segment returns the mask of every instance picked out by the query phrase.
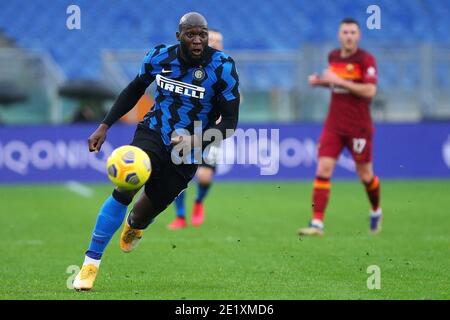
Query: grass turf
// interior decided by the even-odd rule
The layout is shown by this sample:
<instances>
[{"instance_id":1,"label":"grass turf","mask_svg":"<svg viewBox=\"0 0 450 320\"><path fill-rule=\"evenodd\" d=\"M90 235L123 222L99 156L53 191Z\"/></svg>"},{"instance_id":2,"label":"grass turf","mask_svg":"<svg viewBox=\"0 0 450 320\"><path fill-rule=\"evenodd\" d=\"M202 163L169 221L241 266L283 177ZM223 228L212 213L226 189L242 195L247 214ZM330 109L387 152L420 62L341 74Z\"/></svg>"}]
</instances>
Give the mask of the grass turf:
<instances>
[{"instance_id":1,"label":"grass turf","mask_svg":"<svg viewBox=\"0 0 450 320\"><path fill-rule=\"evenodd\" d=\"M111 190L110 185L89 185L94 191L93 197L84 198L62 186L0 186L1 263L0 268L0 299L450 299L450 226L448 181L382 181L382 203L385 216L383 232L378 236L368 236L368 202L362 186L356 182L334 182L326 220L326 235L321 238L299 238L296 234L297 227L306 225L310 215L311 183L216 183L206 201L207 216L204 226L176 231L167 231L166 226L174 216L174 207L169 207L145 233L143 241L135 252L123 254L118 247L118 232L114 237L106 251L95 287L92 292L77 293L66 288L69 265L81 265L98 209ZM367 289L367 267L375 264L381 269L381 290ZM195 189L191 187L188 191L187 204L190 211Z\"/></svg>"}]
</instances>

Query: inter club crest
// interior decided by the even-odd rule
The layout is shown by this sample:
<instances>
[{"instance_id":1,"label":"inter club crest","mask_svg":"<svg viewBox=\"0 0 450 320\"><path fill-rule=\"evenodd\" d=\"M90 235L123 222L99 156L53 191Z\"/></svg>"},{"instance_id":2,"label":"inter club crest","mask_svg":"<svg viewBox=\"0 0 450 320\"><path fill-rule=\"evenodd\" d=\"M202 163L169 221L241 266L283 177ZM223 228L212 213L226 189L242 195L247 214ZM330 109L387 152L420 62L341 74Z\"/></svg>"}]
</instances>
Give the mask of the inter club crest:
<instances>
[{"instance_id":1,"label":"inter club crest","mask_svg":"<svg viewBox=\"0 0 450 320\"><path fill-rule=\"evenodd\" d=\"M203 68L196 68L193 72L193 78L196 80L200 81L204 79L205 75L205 70L204 72Z\"/></svg>"}]
</instances>

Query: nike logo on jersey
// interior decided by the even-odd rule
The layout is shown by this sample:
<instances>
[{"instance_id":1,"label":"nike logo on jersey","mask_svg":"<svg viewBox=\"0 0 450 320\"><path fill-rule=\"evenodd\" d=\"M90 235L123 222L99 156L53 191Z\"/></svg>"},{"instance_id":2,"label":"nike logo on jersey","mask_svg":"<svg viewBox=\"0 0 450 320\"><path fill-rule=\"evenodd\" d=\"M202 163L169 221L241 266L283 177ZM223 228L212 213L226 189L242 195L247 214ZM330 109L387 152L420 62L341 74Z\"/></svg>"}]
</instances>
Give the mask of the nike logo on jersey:
<instances>
[{"instance_id":1,"label":"nike logo on jersey","mask_svg":"<svg viewBox=\"0 0 450 320\"><path fill-rule=\"evenodd\" d=\"M161 73L166 74L166 73L170 73L173 71L171 70L166 70L163 68L161 72Z\"/></svg>"},{"instance_id":2,"label":"nike logo on jersey","mask_svg":"<svg viewBox=\"0 0 450 320\"><path fill-rule=\"evenodd\" d=\"M203 99L205 94L205 88L187 83L167 78L158 74L156 77L156 82L158 87L165 90L183 95L199 99Z\"/></svg>"}]
</instances>

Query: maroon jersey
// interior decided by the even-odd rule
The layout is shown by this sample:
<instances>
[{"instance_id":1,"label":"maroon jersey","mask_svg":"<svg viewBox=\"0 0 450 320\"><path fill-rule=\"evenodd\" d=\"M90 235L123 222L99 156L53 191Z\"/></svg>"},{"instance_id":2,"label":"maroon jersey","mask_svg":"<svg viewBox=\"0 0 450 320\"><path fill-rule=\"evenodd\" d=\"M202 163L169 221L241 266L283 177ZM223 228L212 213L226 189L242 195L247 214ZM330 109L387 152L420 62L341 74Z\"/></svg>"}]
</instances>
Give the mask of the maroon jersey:
<instances>
[{"instance_id":1,"label":"maroon jersey","mask_svg":"<svg viewBox=\"0 0 450 320\"><path fill-rule=\"evenodd\" d=\"M373 126L369 108L371 99L354 95L347 90L341 87L333 87L330 106L327 118L325 124L325 129L330 129L340 134L356 136L363 135L371 135L373 131ZM340 48L330 52L328 59L329 65L329 69L342 78L359 83L377 83L377 70L375 58L366 51L359 49L351 56L344 58L340 57Z\"/></svg>"}]
</instances>

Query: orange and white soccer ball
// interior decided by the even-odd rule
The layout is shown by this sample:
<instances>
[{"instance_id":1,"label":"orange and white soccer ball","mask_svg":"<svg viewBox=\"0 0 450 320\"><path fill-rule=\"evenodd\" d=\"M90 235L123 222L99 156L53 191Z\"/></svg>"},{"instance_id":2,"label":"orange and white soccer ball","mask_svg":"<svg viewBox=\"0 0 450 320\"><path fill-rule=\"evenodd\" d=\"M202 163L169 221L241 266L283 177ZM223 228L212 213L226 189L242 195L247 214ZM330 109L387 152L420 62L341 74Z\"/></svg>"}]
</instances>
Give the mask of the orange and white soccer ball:
<instances>
[{"instance_id":1,"label":"orange and white soccer ball","mask_svg":"<svg viewBox=\"0 0 450 320\"><path fill-rule=\"evenodd\" d=\"M114 150L107 160L106 169L108 177L112 183L121 188L129 190L138 189L149 179L151 172L151 164L149 156L141 149L137 147L129 145L125 145L117 148Z\"/></svg>"}]
</instances>

